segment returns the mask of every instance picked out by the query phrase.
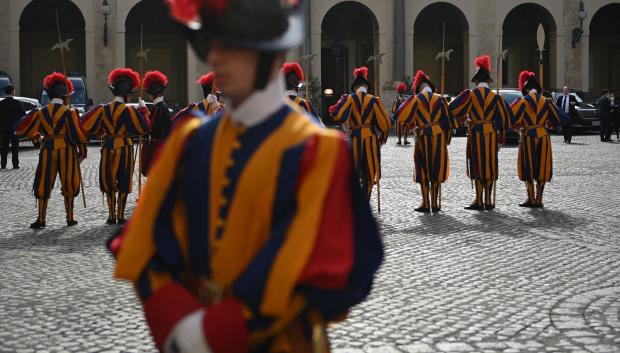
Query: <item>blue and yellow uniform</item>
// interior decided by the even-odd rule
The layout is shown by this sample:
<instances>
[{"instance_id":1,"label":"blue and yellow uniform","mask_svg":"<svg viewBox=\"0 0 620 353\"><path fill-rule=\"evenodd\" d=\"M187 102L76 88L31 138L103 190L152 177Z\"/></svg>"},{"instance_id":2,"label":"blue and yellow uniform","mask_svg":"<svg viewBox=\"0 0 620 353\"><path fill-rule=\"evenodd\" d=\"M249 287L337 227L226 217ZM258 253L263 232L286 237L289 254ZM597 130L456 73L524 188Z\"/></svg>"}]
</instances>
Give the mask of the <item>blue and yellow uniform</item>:
<instances>
[{"instance_id":1,"label":"blue and yellow uniform","mask_svg":"<svg viewBox=\"0 0 620 353\"><path fill-rule=\"evenodd\" d=\"M450 140L452 132L458 125L449 109L446 99L437 94L428 91L424 91L407 99L401 106L396 115L397 122L409 128L413 128L416 139L414 150L414 162L415 166L414 181L421 185L423 198L423 205L417 209L427 212L429 208L429 183L431 184L432 200L432 208L438 211L441 207L439 202L440 184L447 181L450 169L447 146Z\"/></svg>"},{"instance_id":2,"label":"blue and yellow uniform","mask_svg":"<svg viewBox=\"0 0 620 353\"><path fill-rule=\"evenodd\" d=\"M335 112L333 116L335 123L342 125L348 125L350 137L356 169L360 175L363 187L369 200L373 185L381 179L381 169L380 150L381 146L387 139L392 123L380 99L359 89L355 94L350 95L340 101L335 107Z\"/></svg>"},{"instance_id":3,"label":"blue and yellow uniform","mask_svg":"<svg viewBox=\"0 0 620 353\"><path fill-rule=\"evenodd\" d=\"M64 197L68 224L74 222L73 207L75 198L79 193L81 177L78 156L85 157L87 138L80 128L77 111L66 107L59 98L42 108L33 110L17 123L15 132L17 136L41 141L39 160L36 171L33 189L34 195L39 204L39 212L37 222L45 226L47 204L58 173L60 176L61 190Z\"/></svg>"},{"instance_id":4,"label":"blue and yellow uniform","mask_svg":"<svg viewBox=\"0 0 620 353\"><path fill-rule=\"evenodd\" d=\"M176 123L182 119L194 116L195 115L201 115L211 117L219 110L219 105L214 95L210 95L201 101L192 103L188 106L181 110L173 116L171 120Z\"/></svg>"},{"instance_id":5,"label":"blue and yellow uniform","mask_svg":"<svg viewBox=\"0 0 620 353\"><path fill-rule=\"evenodd\" d=\"M130 135L145 135L148 131L148 121L140 111L116 100L109 103L100 105L92 109L84 118L83 127L87 134L102 139L102 144L99 177L100 189L107 197L109 216L108 221L125 221L124 212L128 194L132 192L132 186L134 163L133 143Z\"/></svg>"},{"instance_id":6,"label":"blue and yellow uniform","mask_svg":"<svg viewBox=\"0 0 620 353\"><path fill-rule=\"evenodd\" d=\"M485 191L484 204L488 209L494 207L495 203L491 196L498 177L498 135L503 136L504 132L511 127L512 112L502 97L487 87L480 86L472 90L465 90L449 104L452 113L456 119L462 123L469 119L466 152L468 177L476 182L476 199L472 205L481 207L483 203L483 190Z\"/></svg>"},{"instance_id":7,"label":"blue and yellow uniform","mask_svg":"<svg viewBox=\"0 0 620 353\"><path fill-rule=\"evenodd\" d=\"M312 327L324 330L326 323L342 319L349 308L364 299L369 292L374 274L382 260L382 247L376 224L357 184L348 146L339 132L323 129L288 104L256 125L248 127L234 121L228 113L220 113L208 120L193 117L181 120L174 128L151 170L153 177L146 186L134 215L121 236L113 240L109 246L117 253L116 277L133 281L143 304L147 321L158 348L164 347L177 326L198 315L205 315L201 325L211 352L243 351L217 345L226 337L241 345L248 339L251 352L301 352L311 345ZM224 317L226 330L216 321Z\"/></svg>"},{"instance_id":8,"label":"blue and yellow uniform","mask_svg":"<svg viewBox=\"0 0 620 353\"><path fill-rule=\"evenodd\" d=\"M294 102L294 106L300 107L304 111L309 114L309 116L315 120L315 121L320 123L320 120L317 114L312 106L309 101L302 98L296 95L289 95L288 97L293 104Z\"/></svg>"},{"instance_id":9,"label":"blue and yellow uniform","mask_svg":"<svg viewBox=\"0 0 620 353\"><path fill-rule=\"evenodd\" d=\"M518 159L518 171L519 179L525 182L528 194L528 200L522 205L529 207L539 207L543 205L542 199L545 183L552 180L552 153L550 137L548 127L564 125L570 118L549 99L536 92L531 92L513 103L512 107L513 117L512 124L514 128L521 129L521 135ZM536 185L536 194L534 190L534 181Z\"/></svg>"},{"instance_id":10,"label":"blue and yellow uniform","mask_svg":"<svg viewBox=\"0 0 620 353\"><path fill-rule=\"evenodd\" d=\"M405 99L402 95L407 91L407 87L405 83L401 82L396 88L397 96L393 103L392 108L392 115L394 120L396 113L402 104L404 103ZM398 137L397 146L402 144L401 140L404 135L404 141L405 145L409 145L409 142L407 140L408 136L408 132L406 128L402 125L393 120L393 124L395 127L395 131Z\"/></svg>"}]
</instances>

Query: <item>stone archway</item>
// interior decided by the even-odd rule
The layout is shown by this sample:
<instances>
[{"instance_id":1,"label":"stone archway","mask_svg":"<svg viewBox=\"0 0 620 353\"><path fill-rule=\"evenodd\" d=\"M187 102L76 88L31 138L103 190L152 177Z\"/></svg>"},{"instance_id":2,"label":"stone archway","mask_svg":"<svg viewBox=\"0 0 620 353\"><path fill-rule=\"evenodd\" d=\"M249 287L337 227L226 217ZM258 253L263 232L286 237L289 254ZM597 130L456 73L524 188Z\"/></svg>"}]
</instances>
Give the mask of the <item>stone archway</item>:
<instances>
[{"instance_id":1,"label":"stone archway","mask_svg":"<svg viewBox=\"0 0 620 353\"><path fill-rule=\"evenodd\" d=\"M53 71L63 72L60 54L60 50L56 20L56 12L58 15L58 19L63 45L67 71L85 74L86 66L85 43L85 20L79 8L71 0L34 0L25 7L19 19L20 63L20 94L29 97L39 98L43 77Z\"/></svg>"},{"instance_id":2,"label":"stone archway","mask_svg":"<svg viewBox=\"0 0 620 353\"><path fill-rule=\"evenodd\" d=\"M620 4L616 3L606 5L599 9L592 18L589 29L590 33L589 54L590 87L595 95L598 95L602 89L607 89L619 91L620 89Z\"/></svg>"},{"instance_id":3,"label":"stone archway","mask_svg":"<svg viewBox=\"0 0 620 353\"><path fill-rule=\"evenodd\" d=\"M414 73L419 69L428 74L438 90L441 91L441 58L437 57L442 50L443 28L445 22L445 48L449 55L449 62L446 57L445 66L445 93L456 94L468 85L467 71L469 52L469 25L463 12L454 5L443 2L438 2L427 6L417 16L414 23Z\"/></svg>"},{"instance_id":4,"label":"stone archway","mask_svg":"<svg viewBox=\"0 0 620 353\"><path fill-rule=\"evenodd\" d=\"M535 71L539 76L539 55L537 41L537 34L538 26L542 23L546 37L543 55L543 78L542 83L544 88L555 88L557 69L556 51L557 43L556 34L557 30L555 21L551 13L543 6L532 3L525 3L515 7L509 12L504 20L502 28L503 33L502 48L508 51L506 59L503 64L502 77L504 87L518 87L518 76L521 70Z\"/></svg>"},{"instance_id":5,"label":"stone archway","mask_svg":"<svg viewBox=\"0 0 620 353\"><path fill-rule=\"evenodd\" d=\"M368 61L369 57L377 54L379 49L378 40L378 21L372 11L364 5L355 1L345 1L335 5L327 12L322 21L321 28L321 81L323 89L330 88L334 90L334 97L338 97L344 93L348 93L353 79L352 74L354 67L369 66L369 79L373 84L372 92L378 92L380 88L378 84L379 80L374 63Z\"/></svg>"},{"instance_id":6,"label":"stone archway","mask_svg":"<svg viewBox=\"0 0 620 353\"><path fill-rule=\"evenodd\" d=\"M178 26L170 17L168 7L160 0L142 0L130 9L125 22L125 65L139 72L140 68L140 43L141 29L143 33L142 40L143 53L142 58L143 71L158 70L166 74L170 80L166 93L166 99L169 104L181 107L188 105L187 78L187 41L179 30Z\"/></svg>"}]
</instances>

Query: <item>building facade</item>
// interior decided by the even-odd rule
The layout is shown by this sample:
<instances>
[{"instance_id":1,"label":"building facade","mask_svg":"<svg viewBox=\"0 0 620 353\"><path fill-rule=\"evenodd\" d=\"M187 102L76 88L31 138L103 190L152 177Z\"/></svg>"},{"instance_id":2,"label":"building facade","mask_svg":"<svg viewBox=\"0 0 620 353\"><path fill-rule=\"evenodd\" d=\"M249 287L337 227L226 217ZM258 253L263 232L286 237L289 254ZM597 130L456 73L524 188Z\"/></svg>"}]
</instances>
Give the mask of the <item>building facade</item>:
<instances>
[{"instance_id":1,"label":"building facade","mask_svg":"<svg viewBox=\"0 0 620 353\"><path fill-rule=\"evenodd\" d=\"M504 87L516 87L518 72L524 68L539 73L538 28L542 23L545 38L542 54L543 86L556 89L566 85L598 94L602 88L620 89L620 0L584 0L580 21L580 0L453 0L440 2L429 0L309 0L304 4L308 19L308 36L303 46L288 56L290 60L300 59L315 91L332 88L336 96L347 91L354 66L369 66L371 80L385 100L391 99L395 82L412 77L417 69L424 69L437 85L441 87L441 51L445 52L443 87L446 93L455 93L470 85L469 80L475 69L472 64L473 57L486 53L493 57L496 81ZM58 49L51 49L59 42L56 21L56 13L63 40L70 51L66 52L67 71L79 71L86 76L89 93L96 103L112 97L105 85L107 73L116 66L130 66L137 70L159 69L169 74L170 82L167 97L178 106L199 98L202 92L194 80L208 69L194 55L174 24L167 18L167 10L161 0L3 0L0 15L0 70L8 72L16 83L18 94L37 97L43 75L53 70L62 70ZM497 55L505 52L501 65ZM104 2L108 4L110 11L103 11Z\"/></svg>"}]
</instances>

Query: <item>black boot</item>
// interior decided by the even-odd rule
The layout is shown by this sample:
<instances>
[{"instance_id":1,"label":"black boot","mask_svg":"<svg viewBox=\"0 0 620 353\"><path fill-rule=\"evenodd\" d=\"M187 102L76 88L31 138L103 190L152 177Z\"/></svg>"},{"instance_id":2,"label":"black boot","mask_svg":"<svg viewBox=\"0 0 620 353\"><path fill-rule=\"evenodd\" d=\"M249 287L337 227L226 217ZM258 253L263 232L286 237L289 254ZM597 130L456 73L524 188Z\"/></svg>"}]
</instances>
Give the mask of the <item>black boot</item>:
<instances>
[{"instance_id":1,"label":"black boot","mask_svg":"<svg viewBox=\"0 0 620 353\"><path fill-rule=\"evenodd\" d=\"M46 225L45 226L45 222L41 222L41 221L37 219L34 223L30 224L30 228L33 229L44 229Z\"/></svg>"}]
</instances>

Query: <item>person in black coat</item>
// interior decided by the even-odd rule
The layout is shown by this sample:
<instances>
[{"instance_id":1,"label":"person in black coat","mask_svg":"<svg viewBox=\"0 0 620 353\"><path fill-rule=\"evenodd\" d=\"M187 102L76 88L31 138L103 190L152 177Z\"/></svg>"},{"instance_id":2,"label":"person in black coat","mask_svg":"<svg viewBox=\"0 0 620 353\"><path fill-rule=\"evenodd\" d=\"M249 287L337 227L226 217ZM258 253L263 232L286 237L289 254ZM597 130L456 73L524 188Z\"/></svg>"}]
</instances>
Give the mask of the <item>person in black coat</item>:
<instances>
[{"instance_id":1,"label":"person in black coat","mask_svg":"<svg viewBox=\"0 0 620 353\"><path fill-rule=\"evenodd\" d=\"M564 143L571 143L572 140L573 130L572 124L578 121L579 117L576 108L577 101L576 97L570 94L569 88L566 85L563 89L563 95L559 96L556 102L557 106L571 118L568 121L562 128L562 132L564 136Z\"/></svg>"},{"instance_id":2,"label":"person in black coat","mask_svg":"<svg viewBox=\"0 0 620 353\"><path fill-rule=\"evenodd\" d=\"M612 107L608 89L604 89L601 96L598 101L599 105L599 111L601 122L600 127L601 125L600 133L602 143L603 142L611 142L611 134L612 112Z\"/></svg>"},{"instance_id":3,"label":"person in black coat","mask_svg":"<svg viewBox=\"0 0 620 353\"><path fill-rule=\"evenodd\" d=\"M619 98L615 98L620 96L620 91L615 91L617 92L612 93L611 99L612 111L612 117L614 129L618 141L620 141L620 103Z\"/></svg>"},{"instance_id":4,"label":"person in black coat","mask_svg":"<svg viewBox=\"0 0 620 353\"><path fill-rule=\"evenodd\" d=\"M0 102L0 131L1 151L0 166L2 169L6 169L9 146L11 143L12 164L14 169L19 169L19 141L15 135L13 127L26 113L21 103L13 97L14 89L14 85L9 85L4 88L4 90L7 96Z\"/></svg>"}]
</instances>

